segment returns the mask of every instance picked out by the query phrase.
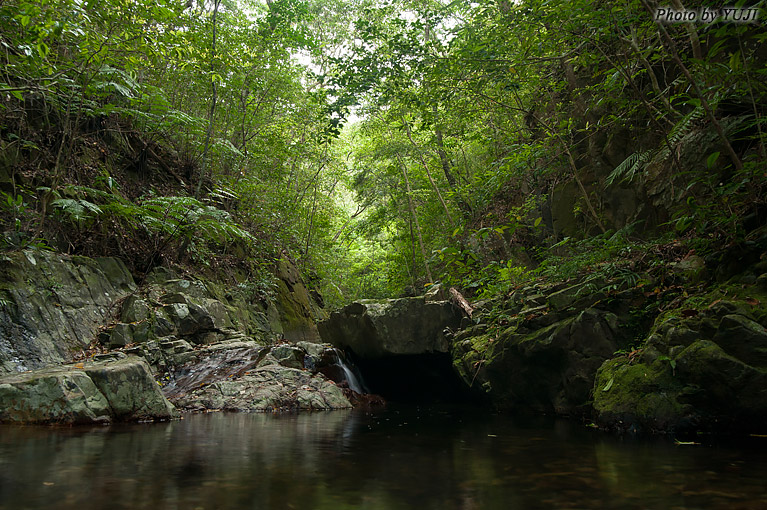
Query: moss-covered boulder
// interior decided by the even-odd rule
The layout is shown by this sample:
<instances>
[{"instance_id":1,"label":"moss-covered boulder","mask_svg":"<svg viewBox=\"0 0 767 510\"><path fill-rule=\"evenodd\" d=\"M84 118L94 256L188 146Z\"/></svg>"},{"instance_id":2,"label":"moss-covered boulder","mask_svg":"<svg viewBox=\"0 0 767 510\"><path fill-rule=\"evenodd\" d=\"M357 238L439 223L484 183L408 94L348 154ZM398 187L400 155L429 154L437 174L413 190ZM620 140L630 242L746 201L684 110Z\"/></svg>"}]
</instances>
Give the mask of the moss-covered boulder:
<instances>
[{"instance_id":1,"label":"moss-covered boulder","mask_svg":"<svg viewBox=\"0 0 767 510\"><path fill-rule=\"evenodd\" d=\"M595 418L600 426L611 429L638 431L673 432L694 431L767 433L767 330L764 326L767 318L767 296L754 277L752 284L730 283L702 295L691 297L676 308L659 317L645 345L640 350L605 362L598 372L593 390Z\"/></svg>"},{"instance_id":2,"label":"moss-covered boulder","mask_svg":"<svg viewBox=\"0 0 767 510\"><path fill-rule=\"evenodd\" d=\"M544 316L528 319L522 317L502 330L484 327L474 329L458 335L453 342L453 354L454 366L466 383L488 398L496 407L509 410L527 409L545 413L556 413L562 415L582 415L588 412L591 391L596 370L622 345L622 333L619 328L618 318L614 313L594 308L588 308L563 318L552 312ZM530 327L533 322L540 327Z\"/></svg>"},{"instance_id":3,"label":"moss-covered boulder","mask_svg":"<svg viewBox=\"0 0 767 510\"><path fill-rule=\"evenodd\" d=\"M123 359L56 366L19 374L6 375L0 379L0 422L32 424L87 424L135 421L165 420L178 417L177 411L162 394L146 363L138 357L127 357Z\"/></svg>"}]
</instances>

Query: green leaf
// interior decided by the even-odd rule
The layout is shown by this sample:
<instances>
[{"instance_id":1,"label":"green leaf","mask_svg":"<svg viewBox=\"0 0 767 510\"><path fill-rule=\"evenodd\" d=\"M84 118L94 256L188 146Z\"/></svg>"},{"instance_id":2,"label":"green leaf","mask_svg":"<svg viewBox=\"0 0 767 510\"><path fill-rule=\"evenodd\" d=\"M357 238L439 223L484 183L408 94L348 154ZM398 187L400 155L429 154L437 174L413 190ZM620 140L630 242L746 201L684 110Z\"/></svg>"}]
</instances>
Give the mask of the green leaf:
<instances>
[{"instance_id":1,"label":"green leaf","mask_svg":"<svg viewBox=\"0 0 767 510\"><path fill-rule=\"evenodd\" d=\"M714 164L717 160L720 154L720 152L718 151L713 153L707 158L707 168L710 169L712 168Z\"/></svg>"},{"instance_id":2,"label":"green leaf","mask_svg":"<svg viewBox=\"0 0 767 510\"><path fill-rule=\"evenodd\" d=\"M607 392L608 391L612 388L614 381L614 376L613 376L604 387L602 390L603 392Z\"/></svg>"},{"instance_id":3,"label":"green leaf","mask_svg":"<svg viewBox=\"0 0 767 510\"><path fill-rule=\"evenodd\" d=\"M538 227L542 221L542 217L538 217L535 221L534 223L534 227Z\"/></svg>"}]
</instances>

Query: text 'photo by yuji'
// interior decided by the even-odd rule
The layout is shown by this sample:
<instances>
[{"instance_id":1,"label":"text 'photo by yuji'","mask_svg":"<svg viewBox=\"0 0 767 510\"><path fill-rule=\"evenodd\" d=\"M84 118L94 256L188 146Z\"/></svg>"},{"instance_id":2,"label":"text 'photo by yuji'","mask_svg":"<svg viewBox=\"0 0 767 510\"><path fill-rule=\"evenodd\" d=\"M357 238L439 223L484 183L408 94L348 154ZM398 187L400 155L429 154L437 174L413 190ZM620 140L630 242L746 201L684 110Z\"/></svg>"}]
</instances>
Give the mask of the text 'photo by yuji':
<instances>
[{"instance_id":1,"label":"text 'photo by yuji'","mask_svg":"<svg viewBox=\"0 0 767 510\"><path fill-rule=\"evenodd\" d=\"M758 22L760 15L760 9L757 7L730 7L716 8L684 9L678 10L668 7L659 7L655 9L654 21L664 23L678 23L682 22L695 23L712 23L716 21L744 23L752 22Z\"/></svg>"}]
</instances>

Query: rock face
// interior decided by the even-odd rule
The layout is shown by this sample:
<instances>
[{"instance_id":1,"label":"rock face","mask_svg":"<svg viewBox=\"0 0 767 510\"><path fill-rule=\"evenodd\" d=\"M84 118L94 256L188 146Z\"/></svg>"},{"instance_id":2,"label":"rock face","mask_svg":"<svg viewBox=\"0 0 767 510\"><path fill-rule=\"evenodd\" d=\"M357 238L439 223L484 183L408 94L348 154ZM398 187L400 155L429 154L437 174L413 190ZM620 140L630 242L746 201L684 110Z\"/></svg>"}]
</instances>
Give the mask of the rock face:
<instances>
[{"instance_id":1,"label":"rock face","mask_svg":"<svg viewBox=\"0 0 767 510\"><path fill-rule=\"evenodd\" d=\"M240 341L221 342L198 350L177 350L170 357L165 378L167 383L162 391L181 409L188 411L217 410L249 412L260 411L299 410L323 410L344 409L352 407L343 390L320 372L333 363L332 348L316 344L264 346L247 339Z\"/></svg>"},{"instance_id":2,"label":"rock face","mask_svg":"<svg viewBox=\"0 0 767 510\"><path fill-rule=\"evenodd\" d=\"M599 296L568 296L560 291L542 294L531 290L525 294L525 303L511 304L504 324L498 326L483 324L461 332L453 340L453 355L454 365L467 385L489 400L498 408L510 410L528 409L538 412L566 415L584 415L589 413L590 394L597 369L617 350L626 345L626 333L621 327L615 300L610 307L599 301ZM570 306L581 298L585 308ZM631 297L627 295L622 298L627 301ZM558 312L553 304L561 308Z\"/></svg>"},{"instance_id":3,"label":"rock face","mask_svg":"<svg viewBox=\"0 0 767 510\"><path fill-rule=\"evenodd\" d=\"M449 344L443 332L445 328L457 328L461 320L460 311L449 302L427 302L424 297L416 297L378 301L366 300L353 303L336 312L332 313L329 318L318 325L320 335L324 341L343 349L351 350L359 359L372 359L397 355L413 355L429 353L449 353Z\"/></svg>"},{"instance_id":4,"label":"rock face","mask_svg":"<svg viewBox=\"0 0 767 510\"><path fill-rule=\"evenodd\" d=\"M217 283L189 278L182 278L166 270L157 270L150 274L146 284L126 298L116 310L116 320L102 329L99 338L102 344L110 348L120 348L130 344L143 344L151 340L163 342L181 339L192 344L207 344L228 339L234 336L245 334L266 342L275 340L281 335L281 327L275 306L272 302L261 300L247 300L243 293L227 292Z\"/></svg>"},{"instance_id":5,"label":"rock face","mask_svg":"<svg viewBox=\"0 0 767 510\"><path fill-rule=\"evenodd\" d=\"M123 263L115 258L90 259L83 257L70 257L39 250L27 250L2 255L3 261L0 271L0 373L17 372L70 361L74 353L80 351L91 343L99 326L108 321L113 303L135 290L135 283Z\"/></svg>"},{"instance_id":6,"label":"rock face","mask_svg":"<svg viewBox=\"0 0 767 510\"><path fill-rule=\"evenodd\" d=\"M674 432L692 430L761 433L767 432L767 331L763 325L767 320L766 293L756 285L740 285L736 288L744 298L740 300L725 297L737 294L716 292L698 300L698 306L660 316L640 355L634 357L622 356L608 361L599 369L594 386L594 407L597 423L603 427L616 430Z\"/></svg>"},{"instance_id":7,"label":"rock face","mask_svg":"<svg viewBox=\"0 0 767 510\"><path fill-rule=\"evenodd\" d=\"M147 365L143 360L132 356L124 359L57 366L19 374L7 375L0 379L0 422L43 424L88 424L135 421L164 420L178 417L178 413L162 394Z\"/></svg>"},{"instance_id":8,"label":"rock face","mask_svg":"<svg viewBox=\"0 0 767 510\"><path fill-rule=\"evenodd\" d=\"M155 381L159 378L167 394L185 410L225 410L248 411L351 408L343 390L323 373L343 383L344 371L334 364L338 359L331 347L303 341L294 346L283 342L287 335L299 340L318 340L314 317L321 313L315 296L308 291L294 266L284 260L277 269L279 287L276 299L267 299L246 282L235 286L181 276L161 267L152 271L139 289L122 263L116 259L88 259L32 250L7 254L0 275L0 375L9 374L0 381L0 421L23 423L53 423L70 424L167 419L178 415ZM74 359L85 359L109 349L109 353L94 356L112 361L60 365Z\"/></svg>"},{"instance_id":9,"label":"rock face","mask_svg":"<svg viewBox=\"0 0 767 510\"><path fill-rule=\"evenodd\" d=\"M316 325L318 321L326 318L325 312L322 307L322 298L315 292L311 291L307 288L295 266L282 258L277 265L277 284L276 307L279 313L280 333L286 339L293 342L305 341L314 342L320 342L320 336Z\"/></svg>"}]
</instances>

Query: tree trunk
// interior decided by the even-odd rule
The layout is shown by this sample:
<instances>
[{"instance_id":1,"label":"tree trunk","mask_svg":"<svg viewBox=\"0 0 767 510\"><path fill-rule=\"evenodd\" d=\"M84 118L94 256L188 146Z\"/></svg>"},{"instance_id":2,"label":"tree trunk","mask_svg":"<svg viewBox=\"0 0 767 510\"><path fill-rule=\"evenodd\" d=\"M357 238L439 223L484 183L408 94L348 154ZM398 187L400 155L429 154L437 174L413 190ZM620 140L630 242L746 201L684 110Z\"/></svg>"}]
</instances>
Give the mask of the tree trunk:
<instances>
[{"instance_id":1,"label":"tree trunk","mask_svg":"<svg viewBox=\"0 0 767 510\"><path fill-rule=\"evenodd\" d=\"M423 241L422 234L412 197L412 193L406 166L400 155L397 153L397 158L400 164L403 176L405 180L410 213L416 228L416 231L427 277L430 283L434 281L429 266Z\"/></svg>"},{"instance_id":2,"label":"tree trunk","mask_svg":"<svg viewBox=\"0 0 767 510\"><path fill-rule=\"evenodd\" d=\"M212 136L217 97L217 86L213 77L213 73L215 64L216 48L217 24L217 15L221 0L215 0L214 4L213 21L213 38L212 43L210 67L212 88L212 94L211 105L209 115L209 122L202 158L202 162L198 180L194 197L199 199L203 182L207 171L208 155L210 143Z\"/></svg>"},{"instance_id":3,"label":"tree trunk","mask_svg":"<svg viewBox=\"0 0 767 510\"><path fill-rule=\"evenodd\" d=\"M442 205L449 223L452 226L454 226L454 221L438 187L431 174L427 164L423 157L420 147L415 142L412 136L409 126L404 118L401 119L405 127L408 138L415 149L421 163L433 188L436 193L441 204Z\"/></svg>"}]
</instances>

